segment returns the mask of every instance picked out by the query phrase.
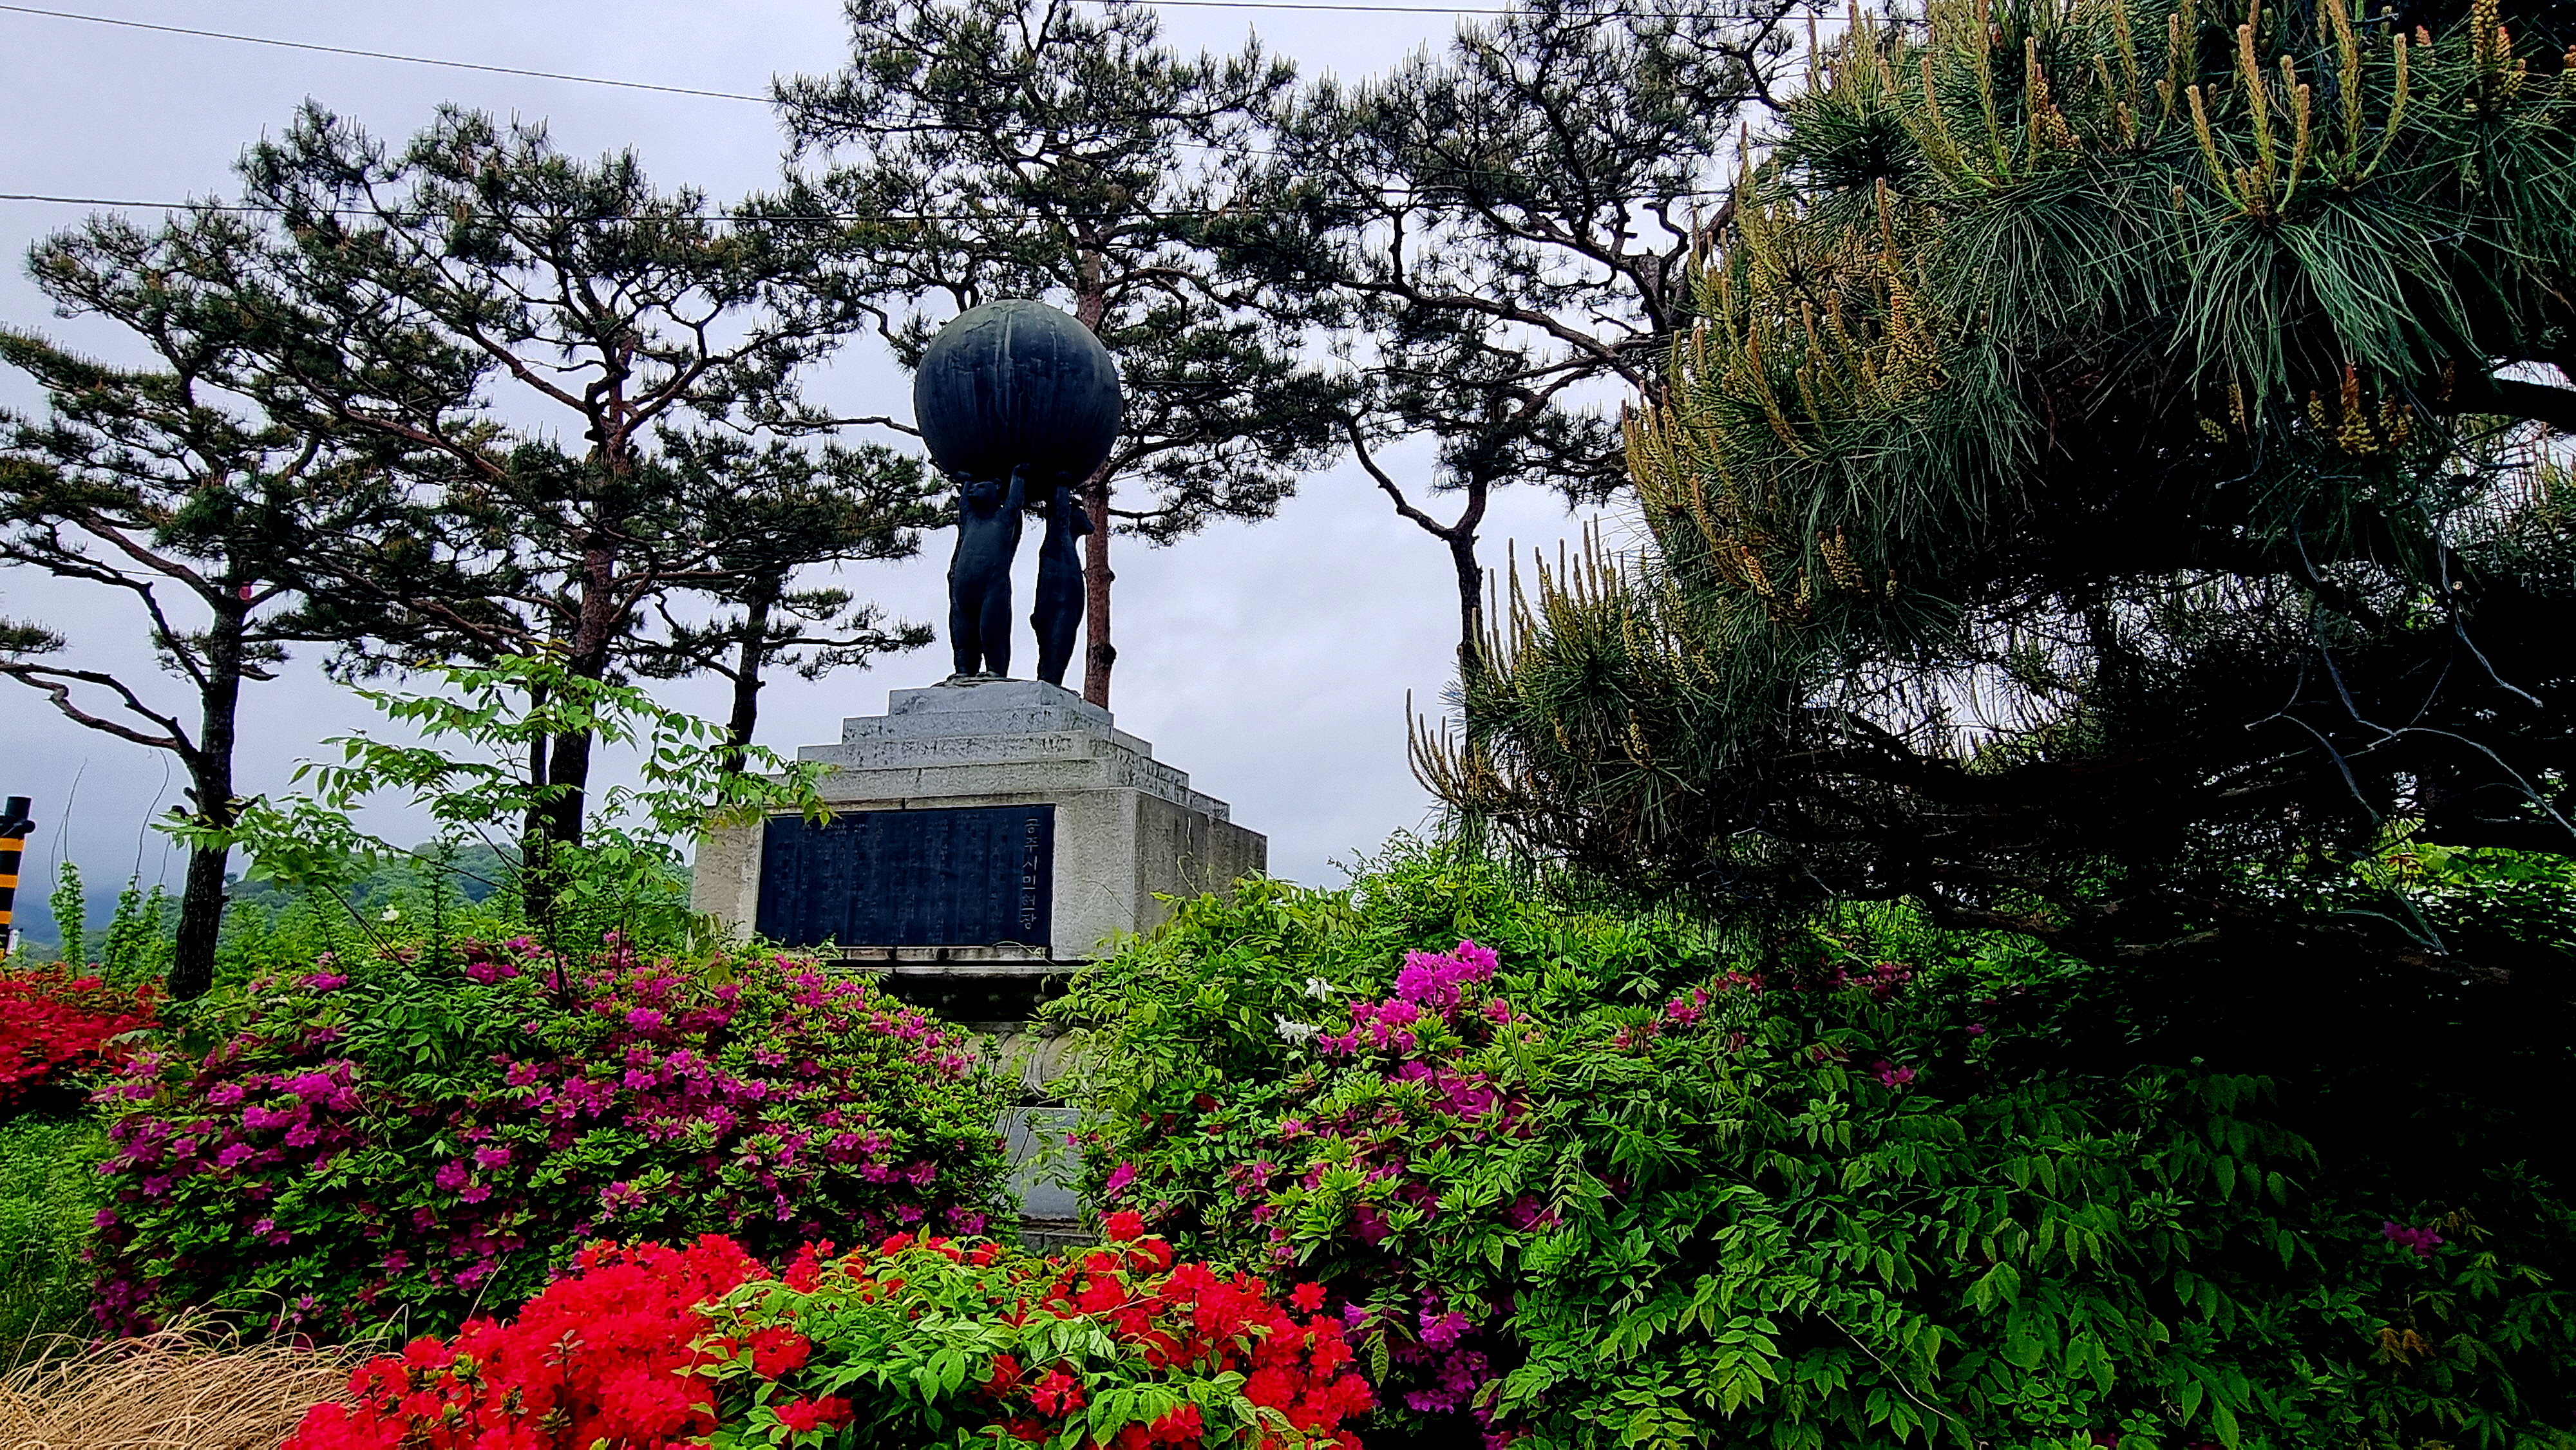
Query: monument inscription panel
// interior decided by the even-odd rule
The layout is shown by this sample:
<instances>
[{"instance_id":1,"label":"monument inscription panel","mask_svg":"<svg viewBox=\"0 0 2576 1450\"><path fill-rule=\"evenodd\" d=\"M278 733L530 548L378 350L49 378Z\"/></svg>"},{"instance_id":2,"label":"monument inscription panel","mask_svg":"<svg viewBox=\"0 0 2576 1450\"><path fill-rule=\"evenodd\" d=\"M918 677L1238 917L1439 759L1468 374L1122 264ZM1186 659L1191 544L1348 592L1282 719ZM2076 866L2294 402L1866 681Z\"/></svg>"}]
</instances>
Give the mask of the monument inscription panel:
<instances>
[{"instance_id":1,"label":"monument inscription panel","mask_svg":"<svg viewBox=\"0 0 2576 1450\"><path fill-rule=\"evenodd\" d=\"M1040 805L842 812L820 827L793 816L768 820L763 839L756 930L779 944L882 947L985 946L1003 943L1046 944L1051 938L1055 807Z\"/></svg>"}]
</instances>

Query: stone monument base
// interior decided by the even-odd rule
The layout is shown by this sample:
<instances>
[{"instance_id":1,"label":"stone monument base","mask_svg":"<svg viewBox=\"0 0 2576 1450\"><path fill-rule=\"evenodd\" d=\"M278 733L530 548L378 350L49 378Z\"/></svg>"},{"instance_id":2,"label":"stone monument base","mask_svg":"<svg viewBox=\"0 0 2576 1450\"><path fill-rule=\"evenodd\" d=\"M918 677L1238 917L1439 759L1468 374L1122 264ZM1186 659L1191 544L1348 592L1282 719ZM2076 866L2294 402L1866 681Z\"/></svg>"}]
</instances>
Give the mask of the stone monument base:
<instances>
[{"instance_id":1,"label":"stone monument base","mask_svg":"<svg viewBox=\"0 0 2576 1450\"><path fill-rule=\"evenodd\" d=\"M792 815L710 832L699 841L692 904L742 935L823 951L939 996L1015 995L1000 978L1031 988L1101 954L1105 942L1157 926L1171 914L1158 895L1226 894L1240 877L1266 869L1266 837L1231 823L1227 804L1190 789L1186 774L1154 759L1149 744L1116 728L1110 712L1063 688L1035 681L978 678L894 692L886 715L846 719L839 743L802 747L797 758L833 766L818 787L834 818L820 828Z\"/></svg>"}]
</instances>

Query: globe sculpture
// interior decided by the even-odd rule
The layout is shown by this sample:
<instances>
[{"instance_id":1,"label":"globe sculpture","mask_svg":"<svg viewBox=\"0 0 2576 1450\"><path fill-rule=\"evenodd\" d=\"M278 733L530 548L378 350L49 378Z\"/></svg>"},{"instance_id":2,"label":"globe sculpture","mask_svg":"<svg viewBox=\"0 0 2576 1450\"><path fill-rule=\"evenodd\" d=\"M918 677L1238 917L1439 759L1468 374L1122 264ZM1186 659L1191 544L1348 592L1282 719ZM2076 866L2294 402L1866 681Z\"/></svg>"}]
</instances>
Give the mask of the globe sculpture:
<instances>
[{"instance_id":1,"label":"globe sculpture","mask_svg":"<svg viewBox=\"0 0 2576 1450\"><path fill-rule=\"evenodd\" d=\"M958 539L950 570L953 681L1007 677L1011 652L1010 573L1028 504L1042 498L1047 504L1047 540L1041 554L1034 625L1040 644L1039 678L1061 686L1083 607L1082 569L1072 541L1091 527L1073 491L1106 461L1119 433L1124 404L1113 358L1087 327L1059 310L1029 300L1006 300L974 307L946 325L927 347L914 381L915 419L935 463L959 485Z\"/></svg>"},{"instance_id":2,"label":"globe sculpture","mask_svg":"<svg viewBox=\"0 0 2576 1450\"><path fill-rule=\"evenodd\" d=\"M1106 459L1120 431L1124 403L1115 364L1108 351L1083 323L1055 308L1030 300L1003 300L975 307L950 322L932 339L915 376L914 398L917 423L932 458L944 472L958 479L1004 479L1015 465L1082 481Z\"/></svg>"}]
</instances>

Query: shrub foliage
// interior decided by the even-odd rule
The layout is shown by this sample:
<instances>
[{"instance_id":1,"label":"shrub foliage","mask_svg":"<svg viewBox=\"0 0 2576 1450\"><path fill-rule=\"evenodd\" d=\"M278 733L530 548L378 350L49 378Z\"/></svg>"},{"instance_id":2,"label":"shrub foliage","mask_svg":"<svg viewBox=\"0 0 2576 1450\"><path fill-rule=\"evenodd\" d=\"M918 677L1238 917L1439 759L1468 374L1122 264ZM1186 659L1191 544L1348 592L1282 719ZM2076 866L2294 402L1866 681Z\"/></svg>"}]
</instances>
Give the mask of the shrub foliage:
<instances>
[{"instance_id":1,"label":"shrub foliage","mask_svg":"<svg viewBox=\"0 0 2576 1450\"><path fill-rule=\"evenodd\" d=\"M333 962L253 989L245 1015L202 1054L173 1048L142 1055L104 1096L123 1111L110 1128L112 1204L102 1216L98 1315L126 1329L190 1309L221 1311L254 1330L340 1334L381 1323L450 1330L478 1304L518 1304L590 1236L681 1238L722 1231L756 1253L781 1252L822 1233L918 1226L978 1232L1002 1203L1005 1162L993 1124L1004 1090L955 1031L807 958L751 953L695 965L639 956L614 940L593 959L566 961L520 939L494 946Z\"/></svg>"},{"instance_id":2,"label":"shrub foliage","mask_svg":"<svg viewBox=\"0 0 2576 1450\"><path fill-rule=\"evenodd\" d=\"M1197 1253L1296 1266L1354 1302L1355 1340L1393 1410L1406 1417L1473 1415L1495 1440L1546 1444L2257 1446L2575 1443L2576 1305L2554 1284L2576 1216L2552 1186L2504 1168L2430 1184L2396 1179L2365 1159L2326 1161L2271 1108L2275 1085L2261 1076L2123 1062L2097 1034L2094 1066L2067 1063L2065 1003L2106 989L2082 966L1924 933L1906 954L1849 926L1808 928L1726 956L1670 927L1542 909L1483 871L1431 859L1363 880L1359 899L1271 886L1187 907L1175 927L1090 974L1060 1011L1102 1022L1090 1056L1092 1190Z\"/></svg>"},{"instance_id":3,"label":"shrub foliage","mask_svg":"<svg viewBox=\"0 0 2576 1450\"><path fill-rule=\"evenodd\" d=\"M0 1358L15 1362L31 1342L81 1328L89 1281L82 1257L102 1195L95 1167L107 1148L97 1124L85 1119L21 1115L0 1124Z\"/></svg>"}]
</instances>

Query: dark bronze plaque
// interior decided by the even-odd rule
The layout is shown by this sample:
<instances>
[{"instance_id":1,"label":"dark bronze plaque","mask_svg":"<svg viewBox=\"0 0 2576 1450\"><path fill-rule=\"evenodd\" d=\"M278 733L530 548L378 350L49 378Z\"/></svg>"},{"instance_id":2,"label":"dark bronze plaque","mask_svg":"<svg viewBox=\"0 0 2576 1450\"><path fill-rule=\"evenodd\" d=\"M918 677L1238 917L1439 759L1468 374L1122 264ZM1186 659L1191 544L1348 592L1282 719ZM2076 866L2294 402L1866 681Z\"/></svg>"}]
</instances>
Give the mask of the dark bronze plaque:
<instances>
[{"instance_id":1,"label":"dark bronze plaque","mask_svg":"<svg viewBox=\"0 0 2576 1450\"><path fill-rule=\"evenodd\" d=\"M1044 946L1050 942L1054 806L1035 805L840 813L820 828L795 817L771 818L765 833L756 930L770 941L793 946L981 946L1010 943Z\"/></svg>"}]
</instances>

